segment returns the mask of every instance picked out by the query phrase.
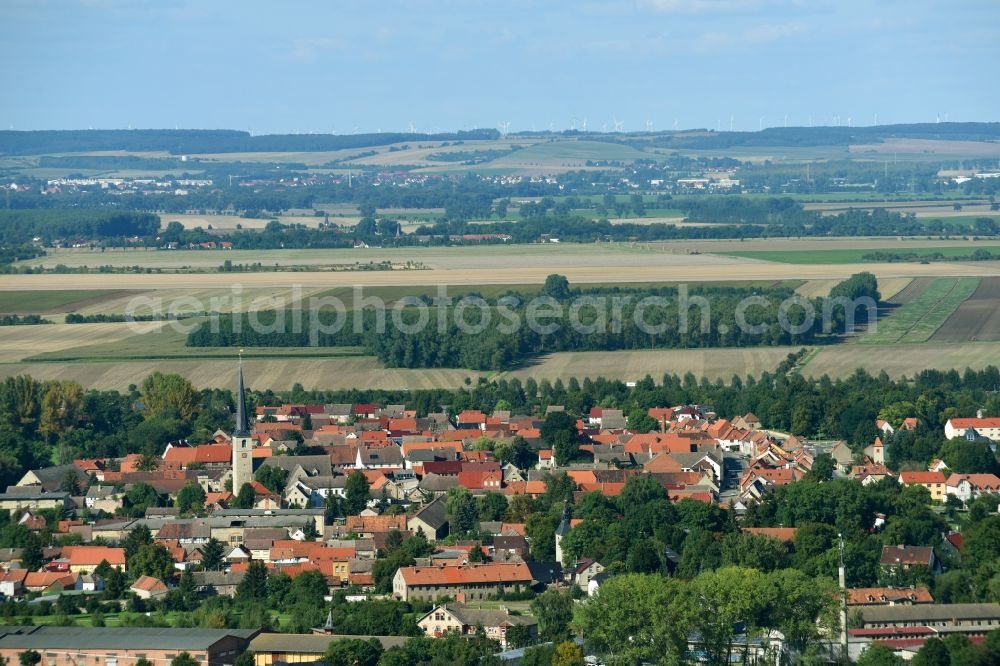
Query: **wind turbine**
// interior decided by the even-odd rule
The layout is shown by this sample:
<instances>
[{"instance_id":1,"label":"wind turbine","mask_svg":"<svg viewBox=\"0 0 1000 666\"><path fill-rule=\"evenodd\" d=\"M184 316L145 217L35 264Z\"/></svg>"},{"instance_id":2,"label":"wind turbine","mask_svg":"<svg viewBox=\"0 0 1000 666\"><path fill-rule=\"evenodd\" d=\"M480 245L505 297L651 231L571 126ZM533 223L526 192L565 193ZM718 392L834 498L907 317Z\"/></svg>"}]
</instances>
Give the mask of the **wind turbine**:
<instances>
[{"instance_id":1,"label":"wind turbine","mask_svg":"<svg viewBox=\"0 0 1000 666\"><path fill-rule=\"evenodd\" d=\"M623 131L623 122L619 121L616 116L613 117L614 127L614 132L618 133Z\"/></svg>"},{"instance_id":2,"label":"wind turbine","mask_svg":"<svg viewBox=\"0 0 1000 666\"><path fill-rule=\"evenodd\" d=\"M411 120L409 123L409 133L411 134L415 134L415 128L414 124Z\"/></svg>"},{"instance_id":3,"label":"wind turbine","mask_svg":"<svg viewBox=\"0 0 1000 666\"><path fill-rule=\"evenodd\" d=\"M788 126L788 116L787 112L784 116L784 127L787 128Z\"/></svg>"},{"instance_id":4,"label":"wind turbine","mask_svg":"<svg viewBox=\"0 0 1000 666\"><path fill-rule=\"evenodd\" d=\"M652 129L652 122L648 119L645 124L646 126L646 131L651 133Z\"/></svg>"},{"instance_id":5,"label":"wind turbine","mask_svg":"<svg viewBox=\"0 0 1000 666\"><path fill-rule=\"evenodd\" d=\"M729 130L730 132L734 131L734 117L732 114L730 117L730 125Z\"/></svg>"},{"instance_id":6,"label":"wind turbine","mask_svg":"<svg viewBox=\"0 0 1000 666\"><path fill-rule=\"evenodd\" d=\"M503 136L507 135L509 129L510 121L501 121L498 125L501 130Z\"/></svg>"},{"instance_id":7,"label":"wind turbine","mask_svg":"<svg viewBox=\"0 0 1000 666\"><path fill-rule=\"evenodd\" d=\"M763 127L763 124L764 116L760 116L759 119L759 131L762 131Z\"/></svg>"},{"instance_id":8,"label":"wind turbine","mask_svg":"<svg viewBox=\"0 0 1000 666\"><path fill-rule=\"evenodd\" d=\"M679 122L676 116L673 122L673 127L674 131L678 131Z\"/></svg>"},{"instance_id":9,"label":"wind turbine","mask_svg":"<svg viewBox=\"0 0 1000 666\"><path fill-rule=\"evenodd\" d=\"M581 124L581 128L583 132L587 132L587 119L588 118L584 117Z\"/></svg>"}]
</instances>

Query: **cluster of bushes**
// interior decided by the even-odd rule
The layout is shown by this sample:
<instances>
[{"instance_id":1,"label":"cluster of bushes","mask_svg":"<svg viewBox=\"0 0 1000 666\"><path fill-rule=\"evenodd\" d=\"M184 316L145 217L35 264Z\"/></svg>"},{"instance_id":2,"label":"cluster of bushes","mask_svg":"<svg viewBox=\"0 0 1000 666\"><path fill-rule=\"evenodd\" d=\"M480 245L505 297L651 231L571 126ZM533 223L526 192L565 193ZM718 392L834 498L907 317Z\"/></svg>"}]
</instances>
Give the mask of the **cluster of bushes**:
<instances>
[{"instance_id":1,"label":"cluster of bushes","mask_svg":"<svg viewBox=\"0 0 1000 666\"><path fill-rule=\"evenodd\" d=\"M902 252L878 251L864 254L861 260L867 262L936 262L955 261L959 262L972 261L990 261L1000 259L1000 256L993 254L989 249L979 248L967 255L946 255L940 252L925 253L917 252Z\"/></svg>"}]
</instances>

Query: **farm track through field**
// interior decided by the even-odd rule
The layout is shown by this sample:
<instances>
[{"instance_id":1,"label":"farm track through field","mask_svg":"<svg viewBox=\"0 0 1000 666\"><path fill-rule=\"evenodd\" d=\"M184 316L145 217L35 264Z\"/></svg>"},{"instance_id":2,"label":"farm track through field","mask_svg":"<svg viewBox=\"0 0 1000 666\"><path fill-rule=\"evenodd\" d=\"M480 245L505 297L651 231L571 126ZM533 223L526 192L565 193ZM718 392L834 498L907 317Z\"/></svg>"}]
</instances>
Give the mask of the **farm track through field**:
<instances>
[{"instance_id":1,"label":"farm track through field","mask_svg":"<svg viewBox=\"0 0 1000 666\"><path fill-rule=\"evenodd\" d=\"M918 343L927 341L955 311L979 287L979 280L975 278L941 278L934 281L918 294L910 298L907 303L892 310L888 316L880 319L875 329L858 340L862 344Z\"/></svg>"},{"instance_id":2,"label":"farm track through field","mask_svg":"<svg viewBox=\"0 0 1000 666\"><path fill-rule=\"evenodd\" d=\"M934 278L915 278L909 285L887 300L888 303L897 306L905 305L923 293L930 285L934 280Z\"/></svg>"},{"instance_id":3,"label":"farm track through field","mask_svg":"<svg viewBox=\"0 0 1000 666\"><path fill-rule=\"evenodd\" d=\"M919 342L927 339L929 336L918 339L908 340L912 333L920 328L921 324L930 320L943 308L949 308L949 312L953 312L954 308L948 305L949 300L961 287L961 280L956 280L948 291L920 317L914 323L908 331L901 336L900 341L905 342ZM912 336L918 338L919 334ZM940 323L935 329L940 326Z\"/></svg>"}]
</instances>

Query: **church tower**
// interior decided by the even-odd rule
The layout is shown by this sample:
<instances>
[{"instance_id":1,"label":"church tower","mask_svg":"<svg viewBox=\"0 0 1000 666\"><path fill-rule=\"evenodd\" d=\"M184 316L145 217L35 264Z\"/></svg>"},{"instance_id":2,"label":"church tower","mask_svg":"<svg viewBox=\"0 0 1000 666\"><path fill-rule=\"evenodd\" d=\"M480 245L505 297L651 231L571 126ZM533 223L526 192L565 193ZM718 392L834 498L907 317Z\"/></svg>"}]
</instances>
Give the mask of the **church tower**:
<instances>
[{"instance_id":1,"label":"church tower","mask_svg":"<svg viewBox=\"0 0 1000 666\"><path fill-rule=\"evenodd\" d=\"M564 507L561 521L555 532L555 553L557 562L562 563L563 559L562 539L571 532L571 526L568 507L564 502Z\"/></svg>"},{"instance_id":2,"label":"church tower","mask_svg":"<svg viewBox=\"0 0 1000 666\"><path fill-rule=\"evenodd\" d=\"M238 388L236 399L236 414L235 427L232 438L232 491L234 495L238 494L243 485L253 481L253 464L252 453L253 443L246 405L242 361L241 356L239 369Z\"/></svg>"}]
</instances>

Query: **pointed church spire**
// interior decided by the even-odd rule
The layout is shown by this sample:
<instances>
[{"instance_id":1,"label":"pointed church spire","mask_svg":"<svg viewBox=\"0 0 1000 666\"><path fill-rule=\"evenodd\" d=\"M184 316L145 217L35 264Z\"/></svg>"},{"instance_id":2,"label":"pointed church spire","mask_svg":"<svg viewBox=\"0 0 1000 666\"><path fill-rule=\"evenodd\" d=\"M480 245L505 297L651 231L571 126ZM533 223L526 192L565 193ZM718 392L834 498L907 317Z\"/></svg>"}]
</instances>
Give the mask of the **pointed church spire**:
<instances>
[{"instance_id":1,"label":"pointed church spire","mask_svg":"<svg viewBox=\"0 0 1000 666\"><path fill-rule=\"evenodd\" d=\"M242 357L242 351L241 349L239 360L238 389L236 399L236 416L235 427L233 435L236 437L249 437L251 434L247 414L244 383Z\"/></svg>"},{"instance_id":2,"label":"pointed church spire","mask_svg":"<svg viewBox=\"0 0 1000 666\"><path fill-rule=\"evenodd\" d=\"M328 613L326 621L323 628L328 633L332 633L334 629L334 624L332 612L332 608Z\"/></svg>"},{"instance_id":3,"label":"pointed church spire","mask_svg":"<svg viewBox=\"0 0 1000 666\"><path fill-rule=\"evenodd\" d=\"M568 505L564 500L564 506L561 520L556 530L555 534L560 537L568 534L571 530L571 523Z\"/></svg>"}]
</instances>

